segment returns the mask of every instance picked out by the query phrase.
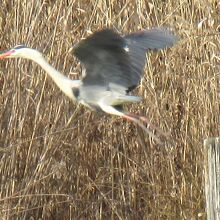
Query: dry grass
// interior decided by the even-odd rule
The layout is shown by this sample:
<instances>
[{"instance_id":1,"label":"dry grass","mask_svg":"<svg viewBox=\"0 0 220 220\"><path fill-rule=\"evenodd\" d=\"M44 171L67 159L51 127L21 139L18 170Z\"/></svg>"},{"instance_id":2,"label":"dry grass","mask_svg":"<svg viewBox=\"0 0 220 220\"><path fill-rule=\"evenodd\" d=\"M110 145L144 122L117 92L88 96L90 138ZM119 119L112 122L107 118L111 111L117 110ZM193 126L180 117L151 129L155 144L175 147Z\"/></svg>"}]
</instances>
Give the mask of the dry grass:
<instances>
[{"instance_id":1,"label":"dry grass","mask_svg":"<svg viewBox=\"0 0 220 220\"><path fill-rule=\"evenodd\" d=\"M163 25L173 27L182 40L172 49L156 53L151 53L148 59L149 63L141 85L135 92L144 97L143 102L138 105L129 106L132 112L145 114L165 131L169 131L172 144L167 143L165 147L158 146L140 129L133 124L115 117L93 113L81 106L74 104L59 91L54 84L36 64L26 60L9 60L0 62L0 184L0 219L7 219L205 219L203 163L203 139L210 136L218 136L220 120L219 85L220 36L212 34L219 33L220 15L220 5L218 0L190 1L183 0L153 1L126 0L118 1L77 0L73 1L62 0L58 1L47 0L32 1L20 0L14 1L2 0L0 10L1 49L5 49L21 43L40 49L55 67L72 78L79 78L71 72L80 73L80 67L74 58L67 52L73 43L88 35L92 31L108 26L116 29L123 33L154 26Z\"/></svg>"}]
</instances>

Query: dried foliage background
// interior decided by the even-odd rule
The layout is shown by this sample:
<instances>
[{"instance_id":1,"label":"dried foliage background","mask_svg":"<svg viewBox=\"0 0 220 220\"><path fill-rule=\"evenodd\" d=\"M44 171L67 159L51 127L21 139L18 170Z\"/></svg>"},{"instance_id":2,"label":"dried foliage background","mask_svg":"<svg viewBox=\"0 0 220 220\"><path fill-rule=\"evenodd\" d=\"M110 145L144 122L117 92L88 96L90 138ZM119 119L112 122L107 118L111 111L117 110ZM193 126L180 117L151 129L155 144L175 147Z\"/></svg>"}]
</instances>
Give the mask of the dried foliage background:
<instances>
[{"instance_id":1,"label":"dried foliage background","mask_svg":"<svg viewBox=\"0 0 220 220\"><path fill-rule=\"evenodd\" d=\"M95 31L105 27L111 27L123 33L161 25L172 27L180 39L179 43L169 50L149 54L148 62L141 86L134 92L143 97L142 103L126 107L132 112L147 115L154 124L158 124L164 131L170 132L169 142L160 147L150 139L147 134L133 124L116 117L94 113L83 107L73 103L59 91L50 78L32 61L22 60L0 60L0 219L205 219L203 161L203 140L207 137L219 135L220 118L219 113L219 81L220 39L219 34L220 26L220 4L218 0L166 0L123 0L119 1L85 0L36 1L32 0L1 0L0 5L0 49L6 49L20 43L24 43L43 52L51 64L63 73L73 79L80 77L80 66L76 60L68 51L71 45Z\"/></svg>"}]
</instances>

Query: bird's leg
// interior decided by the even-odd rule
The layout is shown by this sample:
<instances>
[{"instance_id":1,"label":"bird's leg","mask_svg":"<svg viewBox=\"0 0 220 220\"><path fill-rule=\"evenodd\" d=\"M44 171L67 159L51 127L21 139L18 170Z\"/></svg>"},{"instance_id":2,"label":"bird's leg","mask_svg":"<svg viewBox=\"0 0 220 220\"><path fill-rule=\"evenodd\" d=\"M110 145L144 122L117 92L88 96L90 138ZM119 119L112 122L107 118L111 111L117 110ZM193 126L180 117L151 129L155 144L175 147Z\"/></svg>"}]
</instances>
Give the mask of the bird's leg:
<instances>
[{"instance_id":1,"label":"bird's leg","mask_svg":"<svg viewBox=\"0 0 220 220\"><path fill-rule=\"evenodd\" d=\"M163 144L159 138L155 135L142 123L143 119L139 118L139 116L133 115L129 113L125 113L121 111L119 111L112 106L107 104L104 102L100 102L99 105L104 112L115 115L120 116L128 120L132 121L138 125L144 130L154 139L160 144Z\"/></svg>"},{"instance_id":2,"label":"bird's leg","mask_svg":"<svg viewBox=\"0 0 220 220\"><path fill-rule=\"evenodd\" d=\"M126 113L126 115L128 115L132 117L136 118L144 122L148 125L150 129L155 130L158 132L159 136L163 136L165 137L169 136L169 134L165 132L161 129L158 127L154 125L144 116L137 115L129 113Z\"/></svg>"},{"instance_id":3,"label":"bird's leg","mask_svg":"<svg viewBox=\"0 0 220 220\"><path fill-rule=\"evenodd\" d=\"M142 128L145 132L146 131L149 135L150 136L160 144L163 144L159 138L154 134L153 133L152 131L145 126L144 125L139 118L135 115L133 115L129 113L125 113L121 116L124 118L128 120L132 121Z\"/></svg>"}]
</instances>

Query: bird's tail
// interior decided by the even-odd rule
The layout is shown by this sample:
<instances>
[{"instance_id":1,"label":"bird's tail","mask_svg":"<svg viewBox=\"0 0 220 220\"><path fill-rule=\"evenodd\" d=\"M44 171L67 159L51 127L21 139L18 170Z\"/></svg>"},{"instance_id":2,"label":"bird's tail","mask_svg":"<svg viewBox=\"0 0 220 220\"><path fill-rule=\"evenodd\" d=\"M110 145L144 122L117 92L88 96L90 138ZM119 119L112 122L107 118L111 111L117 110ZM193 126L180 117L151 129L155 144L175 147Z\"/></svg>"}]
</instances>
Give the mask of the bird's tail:
<instances>
[{"instance_id":1,"label":"bird's tail","mask_svg":"<svg viewBox=\"0 0 220 220\"><path fill-rule=\"evenodd\" d=\"M143 99L139 98L141 97L135 96L122 95L118 96L115 100L114 98L114 103L110 104L112 105L116 105L128 103L134 103L139 102Z\"/></svg>"}]
</instances>

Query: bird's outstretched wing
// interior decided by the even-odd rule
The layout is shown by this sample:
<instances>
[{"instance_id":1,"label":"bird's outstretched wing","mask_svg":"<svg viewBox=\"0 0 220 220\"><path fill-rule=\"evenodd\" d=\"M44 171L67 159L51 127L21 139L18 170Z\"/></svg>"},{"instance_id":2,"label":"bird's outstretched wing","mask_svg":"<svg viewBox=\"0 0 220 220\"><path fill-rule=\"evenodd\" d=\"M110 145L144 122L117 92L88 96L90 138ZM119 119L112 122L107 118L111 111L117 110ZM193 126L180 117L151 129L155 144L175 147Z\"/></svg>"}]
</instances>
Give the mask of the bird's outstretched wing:
<instances>
[{"instance_id":1,"label":"bird's outstretched wing","mask_svg":"<svg viewBox=\"0 0 220 220\"><path fill-rule=\"evenodd\" d=\"M84 86L89 86L93 85L98 86L108 86L112 84L120 85L126 89L133 85L133 80L131 75L130 59L129 55L124 48L125 48L126 44L124 38L112 30L108 29L105 29L95 33L87 38L83 40L76 45L73 50L74 54L83 64L86 70L86 73L82 80Z\"/></svg>"},{"instance_id":2,"label":"bird's outstretched wing","mask_svg":"<svg viewBox=\"0 0 220 220\"><path fill-rule=\"evenodd\" d=\"M84 86L90 85L107 86L112 83L120 86L126 89L131 90L138 85L142 75L146 57L147 50L152 49L161 49L172 46L178 39L168 30L161 28L155 28L150 30L146 30L126 35L122 37L111 29L105 29L95 33L79 43L74 48L74 55L83 63L86 70L86 74L82 81L83 81Z\"/></svg>"},{"instance_id":3,"label":"bird's outstretched wing","mask_svg":"<svg viewBox=\"0 0 220 220\"><path fill-rule=\"evenodd\" d=\"M154 28L150 30L145 30L129 34L124 36L131 63L131 65L134 85L135 84L136 86L139 82L143 72L144 64L145 66L146 54L147 50L162 49L173 46L174 43L178 40L177 37L172 34L172 32L167 29L161 28Z\"/></svg>"}]
</instances>

